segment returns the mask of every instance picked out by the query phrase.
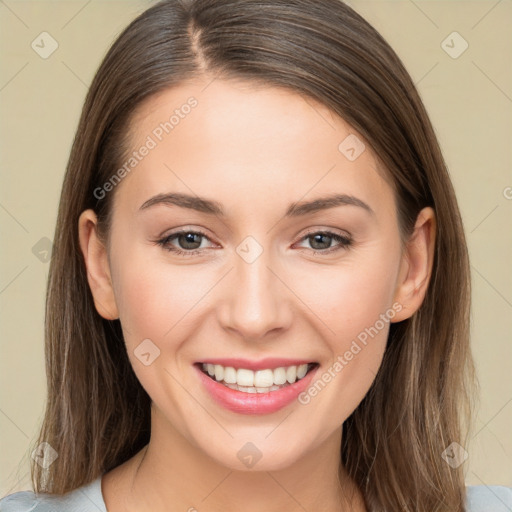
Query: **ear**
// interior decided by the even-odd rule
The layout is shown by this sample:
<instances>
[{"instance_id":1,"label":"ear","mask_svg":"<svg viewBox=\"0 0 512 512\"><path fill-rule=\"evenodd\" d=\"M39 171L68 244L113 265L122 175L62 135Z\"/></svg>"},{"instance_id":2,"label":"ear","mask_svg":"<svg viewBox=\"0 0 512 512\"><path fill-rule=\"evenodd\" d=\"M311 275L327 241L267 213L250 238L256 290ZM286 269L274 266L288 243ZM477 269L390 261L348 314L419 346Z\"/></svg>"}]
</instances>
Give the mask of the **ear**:
<instances>
[{"instance_id":1,"label":"ear","mask_svg":"<svg viewBox=\"0 0 512 512\"><path fill-rule=\"evenodd\" d=\"M82 212L79 218L78 226L80 247L84 257L88 281L93 297L96 309L101 316L108 320L113 320L119 318L118 309L115 300L111 277L110 269L107 250L99 238L97 228L97 217L95 213L91 208Z\"/></svg>"},{"instance_id":2,"label":"ear","mask_svg":"<svg viewBox=\"0 0 512 512\"><path fill-rule=\"evenodd\" d=\"M429 284L433 266L436 234L436 219L434 210L426 206L418 215L413 232L404 248L398 277L396 285L394 301L402 305L402 309L393 318L392 322L399 322L412 316L420 307L426 294Z\"/></svg>"}]
</instances>

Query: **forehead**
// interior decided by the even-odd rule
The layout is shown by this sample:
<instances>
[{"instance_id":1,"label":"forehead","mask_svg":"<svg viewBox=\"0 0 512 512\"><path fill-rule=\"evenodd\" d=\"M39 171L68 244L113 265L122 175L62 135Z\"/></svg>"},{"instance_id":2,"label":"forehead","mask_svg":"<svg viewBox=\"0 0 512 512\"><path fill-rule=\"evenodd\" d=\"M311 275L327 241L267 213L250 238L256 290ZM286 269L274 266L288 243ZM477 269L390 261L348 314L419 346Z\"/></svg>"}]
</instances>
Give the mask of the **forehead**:
<instances>
[{"instance_id":1,"label":"forehead","mask_svg":"<svg viewBox=\"0 0 512 512\"><path fill-rule=\"evenodd\" d=\"M166 90L146 100L133 115L130 125L130 153L137 152L145 146L149 148L117 189L126 188L127 199L141 204L148 195L179 189L184 192L210 197L215 190L216 199L222 202L242 201L244 197L262 197L269 201L287 196L292 202L309 194L331 192L335 189L356 195L383 194L391 199L390 188L382 179L375 156L369 147L350 125L322 104L288 89L259 85L249 82L215 79L211 81L189 82Z\"/></svg>"}]
</instances>

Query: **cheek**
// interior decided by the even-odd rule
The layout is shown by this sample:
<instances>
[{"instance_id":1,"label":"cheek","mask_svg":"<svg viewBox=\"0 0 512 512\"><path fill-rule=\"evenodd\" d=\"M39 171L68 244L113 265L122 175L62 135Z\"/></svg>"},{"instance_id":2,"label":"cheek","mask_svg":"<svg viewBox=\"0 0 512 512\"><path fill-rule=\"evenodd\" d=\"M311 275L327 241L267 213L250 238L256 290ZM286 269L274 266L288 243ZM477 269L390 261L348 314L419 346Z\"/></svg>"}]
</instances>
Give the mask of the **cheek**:
<instances>
[{"instance_id":1,"label":"cheek","mask_svg":"<svg viewBox=\"0 0 512 512\"><path fill-rule=\"evenodd\" d=\"M149 261L147 255L139 257L133 252L129 262L119 262L117 267L115 293L127 352L138 379L154 401L171 400L174 410L178 410L179 402L173 390L167 387L169 383L169 365L185 339L190 338L200 323L196 315L209 290L213 285L204 273L169 265Z\"/></svg>"},{"instance_id":2,"label":"cheek","mask_svg":"<svg viewBox=\"0 0 512 512\"><path fill-rule=\"evenodd\" d=\"M325 327L321 329L333 349L345 350L346 343L375 324L379 319L392 305L398 268L398 251L391 251L386 255L379 251L368 251L367 255L359 254L352 255L338 265L318 267L313 272L302 269L301 278L294 287L297 296L302 297L313 312ZM382 330L380 321L378 327Z\"/></svg>"},{"instance_id":3,"label":"cheek","mask_svg":"<svg viewBox=\"0 0 512 512\"><path fill-rule=\"evenodd\" d=\"M193 308L206 294L208 287L204 273L195 272L181 268L163 264L150 263L144 258L135 257L131 258L129 265L120 265L118 269L116 291L116 301L118 305L121 323L128 334L127 341L133 344L141 337L154 339L156 343L163 342L165 337L167 344L172 338L173 330L183 329L194 315Z\"/></svg>"},{"instance_id":4,"label":"cheek","mask_svg":"<svg viewBox=\"0 0 512 512\"><path fill-rule=\"evenodd\" d=\"M368 259L356 256L352 261L348 257L345 266L327 267L303 280L298 294L311 298L308 304L313 312L321 321L316 322L320 327L329 358L323 361L323 367L302 397L302 404L312 403L318 414L329 416L334 428L351 414L367 393L379 369L386 346L390 323L401 308L400 304L392 304L398 267L398 248L386 252L375 250Z\"/></svg>"}]
</instances>

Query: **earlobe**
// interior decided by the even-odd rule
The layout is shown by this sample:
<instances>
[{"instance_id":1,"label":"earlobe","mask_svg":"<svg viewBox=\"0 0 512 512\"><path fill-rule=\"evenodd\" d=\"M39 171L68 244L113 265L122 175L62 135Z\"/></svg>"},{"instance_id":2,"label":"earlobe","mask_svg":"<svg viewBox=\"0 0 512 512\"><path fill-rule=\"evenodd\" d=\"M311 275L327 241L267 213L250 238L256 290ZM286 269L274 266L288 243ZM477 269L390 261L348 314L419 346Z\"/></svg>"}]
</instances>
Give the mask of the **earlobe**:
<instances>
[{"instance_id":1,"label":"earlobe","mask_svg":"<svg viewBox=\"0 0 512 512\"><path fill-rule=\"evenodd\" d=\"M97 230L97 217L95 213L91 208L82 212L79 218L78 226L79 236L79 241L86 268L88 281L93 297L96 309L101 316L108 320L113 320L119 318L118 309L115 300L111 277L107 251L104 245L100 240Z\"/></svg>"},{"instance_id":2,"label":"earlobe","mask_svg":"<svg viewBox=\"0 0 512 512\"><path fill-rule=\"evenodd\" d=\"M436 231L436 221L434 209L426 206L418 215L414 230L404 249L399 273L396 285L394 302L401 304L402 310L393 318L393 322L398 322L410 317L419 309L426 295L432 273L435 249Z\"/></svg>"}]
</instances>

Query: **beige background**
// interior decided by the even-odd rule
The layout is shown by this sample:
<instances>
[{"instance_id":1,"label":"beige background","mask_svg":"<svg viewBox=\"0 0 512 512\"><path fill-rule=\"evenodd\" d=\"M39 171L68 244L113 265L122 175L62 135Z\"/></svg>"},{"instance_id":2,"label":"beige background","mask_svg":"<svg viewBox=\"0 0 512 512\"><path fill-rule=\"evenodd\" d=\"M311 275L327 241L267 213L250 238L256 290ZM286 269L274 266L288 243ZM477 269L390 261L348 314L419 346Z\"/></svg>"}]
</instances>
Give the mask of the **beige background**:
<instances>
[{"instance_id":1,"label":"beige background","mask_svg":"<svg viewBox=\"0 0 512 512\"><path fill-rule=\"evenodd\" d=\"M472 261L474 296L472 319L473 346L481 387L481 401L465 465L468 484L498 484L512 486L512 271L512 184L511 161L512 111L512 74L510 64L512 41L512 4L511 0L472 1L352 0L350 4L384 35L404 61L419 88L437 132L451 172L465 224ZM48 265L31 251L45 237L52 239L63 174L87 87L108 46L131 19L151 2L84 0L55 2L0 0L0 53L1 162L0 221L2 244L0 271L0 339L2 354L0 361L0 496L30 487L28 463L44 408L45 388L43 341L44 299ZM58 49L45 60L30 47L33 40L45 30L58 42ZM469 45L465 52L454 59L443 50L441 43L456 30ZM447 40L453 52L464 48L462 39Z\"/></svg>"}]
</instances>

